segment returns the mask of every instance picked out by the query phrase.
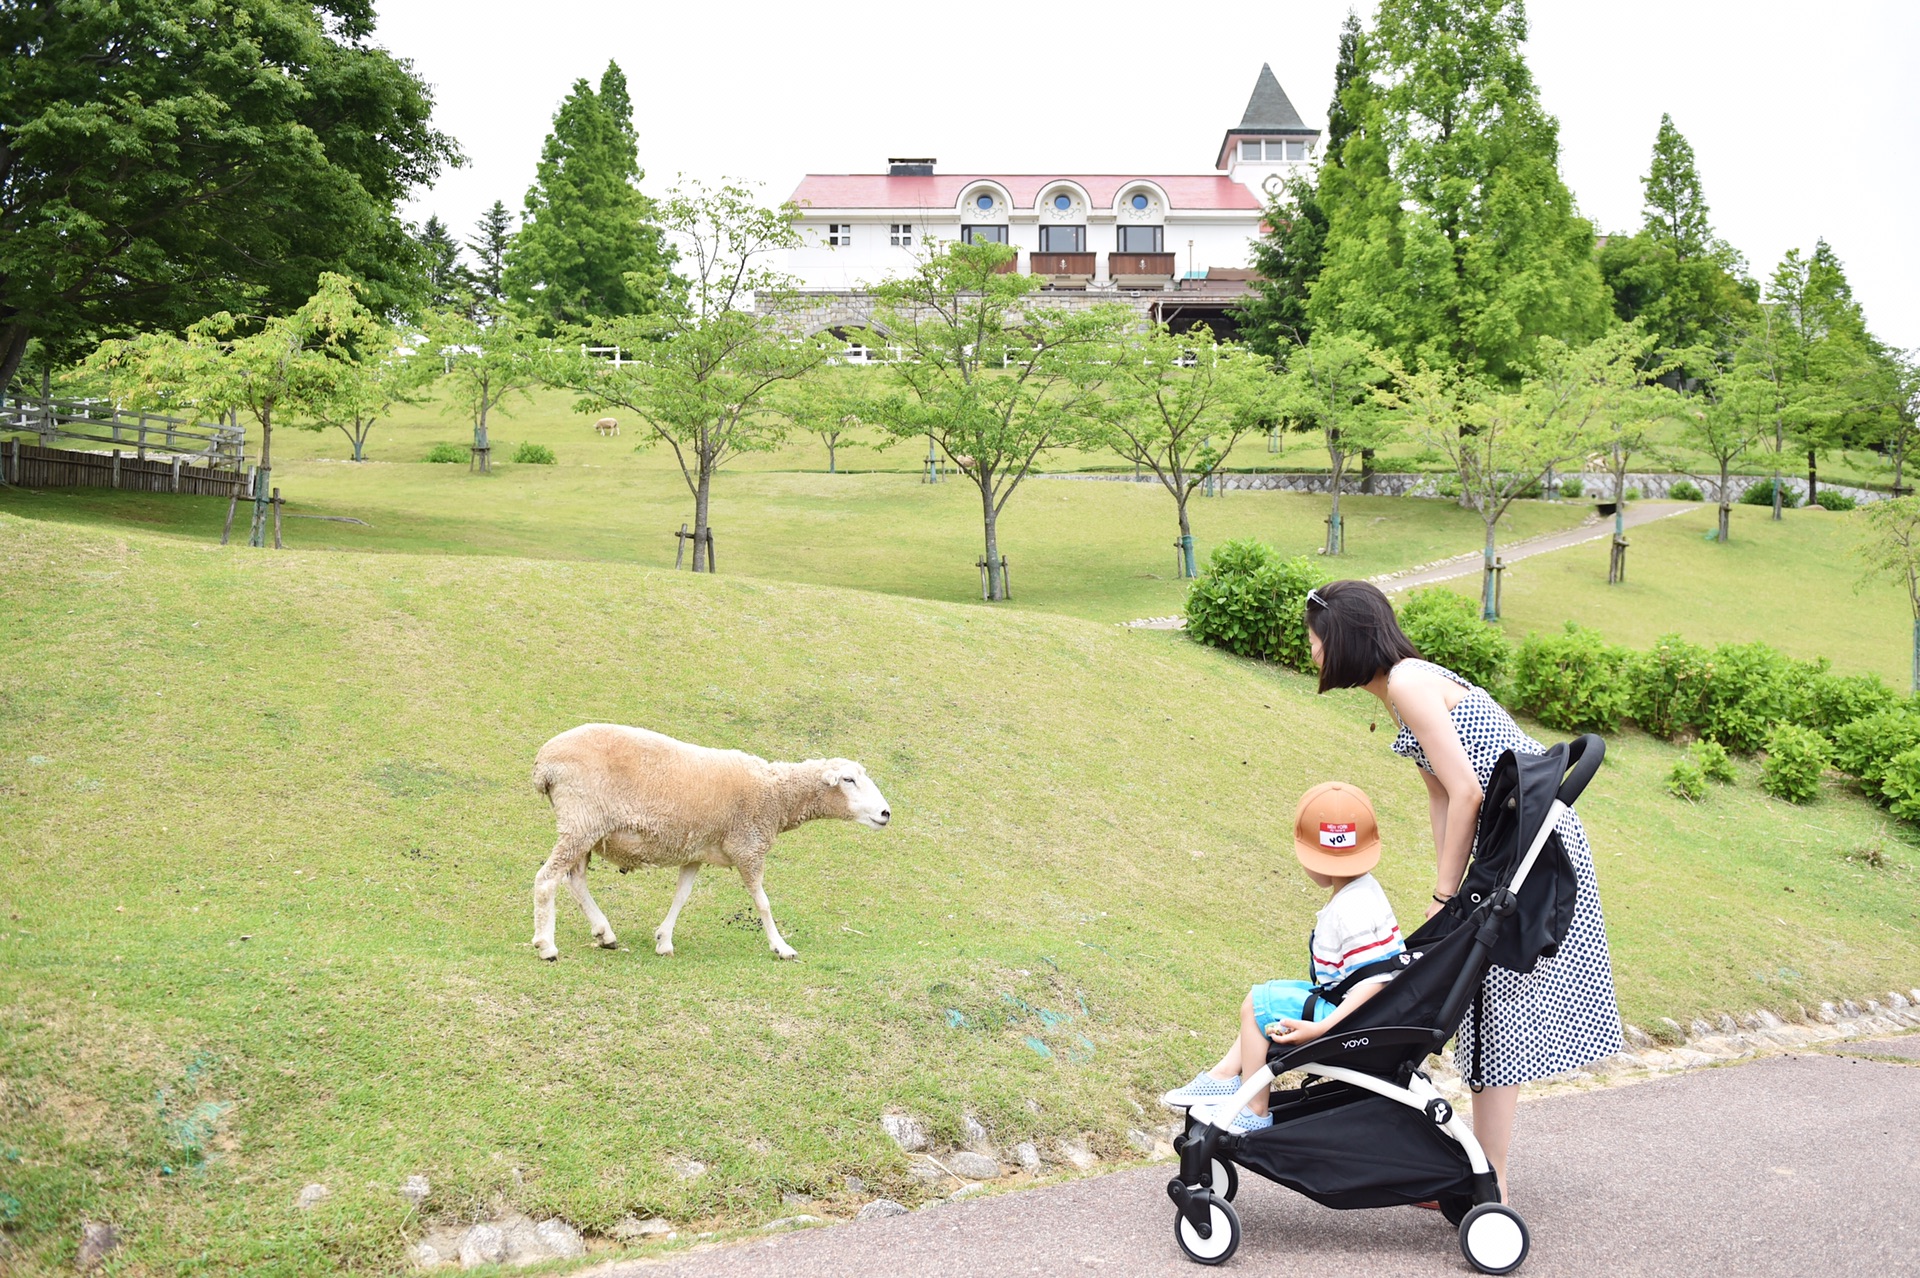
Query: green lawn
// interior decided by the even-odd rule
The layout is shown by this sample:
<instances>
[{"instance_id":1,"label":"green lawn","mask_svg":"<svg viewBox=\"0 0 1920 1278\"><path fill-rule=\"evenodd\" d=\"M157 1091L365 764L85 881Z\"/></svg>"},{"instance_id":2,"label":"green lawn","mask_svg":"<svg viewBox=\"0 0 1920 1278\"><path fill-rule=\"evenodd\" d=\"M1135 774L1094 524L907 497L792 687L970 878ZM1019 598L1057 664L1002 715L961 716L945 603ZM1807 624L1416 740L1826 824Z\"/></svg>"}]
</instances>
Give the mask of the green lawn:
<instances>
[{"instance_id":1,"label":"green lawn","mask_svg":"<svg viewBox=\"0 0 1920 1278\"><path fill-rule=\"evenodd\" d=\"M128 1237L125 1273L396 1272L421 1224L504 1203L600 1229L631 1211L702 1230L783 1215L782 1192L816 1194L821 1215L851 1210L844 1175L911 1203L919 1192L876 1121L885 1108L909 1109L951 1140L971 1112L1001 1145L1081 1136L1112 1157L1157 1092L1212 1058L1249 981L1293 971L1317 900L1283 849L1293 801L1309 783L1340 775L1370 790L1382 815L1388 894L1416 919L1432 882L1423 790L1357 693L1319 699L1306 679L1111 621L1117 592L1083 618L760 579L680 575L580 550L600 495L606 524L630 518L614 484L561 469L479 481L424 468L389 511L439 493L436 528L503 526L502 547L538 533L508 497L558 492L551 558L406 553L407 524L385 554L268 553L209 545L198 503L11 496L0 514L0 861L0 1189L19 1271L70 1266L78 1218L114 1220ZM1634 1021L1878 993L1920 971L1916 855L1878 810L1835 787L1807 810L1766 800L1748 775L1696 808L1664 793L1674 748L1627 733L1582 807L1594 836L1625 1014ZM531 875L552 843L551 816L526 779L533 752L554 731L602 718L780 757L843 753L865 761L897 812L885 833L819 824L782 837L767 882L798 963L772 962L736 881L705 875L664 961L646 944L672 890L669 874L590 876L627 949L595 950L570 900L560 902L560 963L540 964L529 950ZM1068 521L1073 502L1138 501L1134 489L1060 484L1062 512L1035 500L1030 518ZM927 495L880 489L840 517L874 529ZM808 562L825 581L890 572L881 556L833 568L849 537ZM435 1188L417 1216L393 1191L415 1172ZM293 1201L309 1180L330 1184L334 1197L306 1214ZM313 468L314 504L349 502ZM711 1164L698 1180L673 1175L676 1157ZM1268 508L1229 497L1208 518ZM833 481L771 474L773 487ZM1881 869L1846 855L1881 848Z\"/></svg>"},{"instance_id":2,"label":"green lawn","mask_svg":"<svg viewBox=\"0 0 1920 1278\"><path fill-rule=\"evenodd\" d=\"M1608 542L1604 539L1518 561L1506 572L1502 595L1503 626L1516 642L1529 631L1557 629L1569 618L1636 648L1672 631L1704 644L1762 640L1799 659L1826 656L1843 673L1877 673L1902 693L1911 685L1912 620L1902 586L1891 579L1864 578L1864 564L1856 552L1864 534L1857 517L1815 509L1786 511L1776 524L1765 507L1734 507L1730 540L1723 545L1704 539L1715 528L1716 510L1711 505L1630 529L1627 582L1614 588L1606 585ZM1447 583L1450 588L1477 598L1476 575Z\"/></svg>"}]
</instances>

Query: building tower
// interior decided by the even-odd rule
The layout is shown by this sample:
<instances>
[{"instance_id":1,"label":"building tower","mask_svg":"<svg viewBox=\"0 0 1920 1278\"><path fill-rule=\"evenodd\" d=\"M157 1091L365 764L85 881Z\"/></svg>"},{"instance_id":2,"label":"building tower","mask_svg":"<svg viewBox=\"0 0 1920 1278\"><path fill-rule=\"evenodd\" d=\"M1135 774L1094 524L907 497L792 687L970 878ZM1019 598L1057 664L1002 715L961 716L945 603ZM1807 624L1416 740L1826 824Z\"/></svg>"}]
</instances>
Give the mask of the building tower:
<instances>
[{"instance_id":1,"label":"building tower","mask_svg":"<svg viewBox=\"0 0 1920 1278\"><path fill-rule=\"evenodd\" d=\"M1226 131L1215 166L1254 192L1255 196L1267 201L1277 196L1287 173L1312 162L1321 132L1304 124L1267 63L1263 64L1240 125Z\"/></svg>"}]
</instances>

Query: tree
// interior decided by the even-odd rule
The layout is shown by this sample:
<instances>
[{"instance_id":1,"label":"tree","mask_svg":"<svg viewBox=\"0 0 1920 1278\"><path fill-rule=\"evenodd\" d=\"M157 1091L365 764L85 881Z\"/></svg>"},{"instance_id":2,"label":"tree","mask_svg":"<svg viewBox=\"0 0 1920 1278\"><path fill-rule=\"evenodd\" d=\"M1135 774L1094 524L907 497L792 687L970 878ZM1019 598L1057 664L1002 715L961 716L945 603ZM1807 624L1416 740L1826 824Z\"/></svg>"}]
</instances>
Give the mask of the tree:
<instances>
[{"instance_id":1,"label":"tree","mask_svg":"<svg viewBox=\"0 0 1920 1278\"><path fill-rule=\"evenodd\" d=\"M1892 467L1891 491L1896 498L1904 493L1901 482L1904 465L1916 441L1920 441L1920 350L1895 353L1890 356L1888 368L1889 413L1890 423L1883 445Z\"/></svg>"},{"instance_id":2,"label":"tree","mask_svg":"<svg viewBox=\"0 0 1920 1278\"><path fill-rule=\"evenodd\" d=\"M441 371L437 352L417 352L406 348L407 335L392 327L381 326L367 333L357 349L350 350L330 385L307 407L312 420L294 423L304 429L319 431L330 427L340 430L350 443L354 462L365 462L365 446L372 429L398 405L418 403L425 386Z\"/></svg>"},{"instance_id":3,"label":"tree","mask_svg":"<svg viewBox=\"0 0 1920 1278\"><path fill-rule=\"evenodd\" d=\"M822 368L803 380L786 383L769 398L772 409L803 430L819 439L827 450L829 474L837 473L837 450L853 433L867 423L877 410L873 382L879 376L870 370L852 367Z\"/></svg>"},{"instance_id":4,"label":"tree","mask_svg":"<svg viewBox=\"0 0 1920 1278\"><path fill-rule=\"evenodd\" d=\"M1794 443L1807 453L1809 503L1817 497L1817 464L1820 454L1874 439L1884 407L1874 381L1884 371L1879 344L1872 339L1838 257L1822 238L1809 256L1802 257L1798 249L1789 249L1768 283L1767 298L1774 306L1778 322L1772 329L1778 344L1779 421ZM1787 438L1777 436L1776 451L1783 450Z\"/></svg>"},{"instance_id":5,"label":"tree","mask_svg":"<svg viewBox=\"0 0 1920 1278\"><path fill-rule=\"evenodd\" d=\"M503 276L506 260L515 236L510 214L502 201L496 200L476 224L476 235L466 242L478 265L470 275L475 291L482 297L496 303L503 297Z\"/></svg>"},{"instance_id":6,"label":"tree","mask_svg":"<svg viewBox=\"0 0 1920 1278\"><path fill-rule=\"evenodd\" d=\"M473 448L480 471L490 471L489 417L504 410L503 405L512 398L530 398L530 388L540 383L541 354L527 324L509 307L490 314L473 314L463 308L450 308L430 315L426 324L429 356L437 355L442 362L443 406L470 419L473 429Z\"/></svg>"},{"instance_id":7,"label":"tree","mask_svg":"<svg viewBox=\"0 0 1920 1278\"><path fill-rule=\"evenodd\" d=\"M1750 310L1758 289L1744 278L1745 263L1737 251L1714 234L1691 146L1667 116L1663 115L1647 176L1641 180L1645 196L1643 227L1632 237L1612 237L1599 253L1600 270L1613 293L1616 316L1625 321L1641 323L1656 339L1653 355L1674 365L1671 376L1675 382L1707 375L1715 352L1725 347L1734 328ZM1691 354L1697 361L1689 365L1682 356Z\"/></svg>"},{"instance_id":8,"label":"tree","mask_svg":"<svg viewBox=\"0 0 1920 1278\"><path fill-rule=\"evenodd\" d=\"M1010 246L982 243L939 245L922 254L912 270L874 286L873 328L854 339L874 349L894 347L902 356L885 369L897 391L886 403L881 427L896 441L929 436L978 490L982 512L987 599L1006 599L996 520L1043 450L1098 438L1093 408L1103 370L1098 359L1134 318L1123 304L1100 304L1076 311L1044 305L1034 276L1004 271L1016 253Z\"/></svg>"},{"instance_id":9,"label":"tree","mask_svg":"<svg viewBox=\"0 0 1920 1278\"><path fill-rule=\"evenodd\" d=\"M603 317L571 334L622 350L620 363L561 353L548 362L547 381L579 392L584 412L622 406L647 424L655 440L671 447L694 502L694 572L711 571L709 520L714 476L733 458L776 446L782 431L770 399L775 390L820 368L830 353L824 343L795 340L782 326L783 297L793 282L765 260L800 243L791 206L764 208L747 189L733 183L712 189L690 182L674 190L659 208L663 224L686 248L681 279L652 314Z\"/></svg>"},{"instance_id":10,"label":"tree","mask_svg":"<svg viewBox=\"0 0 1920 1278\"><path fill-rule=\"evenodd\" d=\"M1144 334L1128 333L1105 356L1107 396L1098 407L1105 444L1127 460L1150 469L1176 502L1182 576L1196 577L1189 499L1216 471L1240 438L1278 418L1277 381L1268 360L1242 347L1217 343L1205 326L1176 335L1158 323Z\"/></svg>"},{"instance_id":11,"label":"tree","mask_svg":"<svg viewBox=\"0 0 1920 1278\"><path fill-rule=\"evenodd\" d=\"M1401 422L1383 410L1374 391L1389 379L1389 368L1381 361L1379 351L1366 336L1320 330L1288 353L1282 395L1285 406L1299 418L1317 425L1329 457L1331 503L1324 554L1343 554L1344 532L1339 509L1345 467L1354 454L1382 447L1401 432Z\"/></svg>"},{"instance_id":12,"label":"tree","mask_svg":"<svg viewBox=\"0 0 1920 1278\"><path fill-rule=\"evenodd\" d=\"M11 383L29 340L37 337L56 364L75 360L100 339L147 331L179 332L211 313L285 315L313 295L323 271L358 278L369 304L383 312L418 295L422 265L395 210L399 201L460 156L452 141L431 127L432 94L407 63L372 45L372 5L284 0L124 0L115 4L27 3L0 8L0 394Z\"/></svg>"},{"instance_id":13,"label":"tree","mask_svg":"<svg viewBox=\"0 0 1920 1278\"><path fill-rule=\"evenodd\" d=\"M471 294L474 280L460 261L461 246L436 216L431 214L416 239L426 263L427 296L430 306L437 309L450 307Z\"/></svg>"},{"instance_id":14,"label":"tree","mask_svg":"<svg viewBox=\"0 0 1920 1278\"><path fill-rule=\"evenodd\" d=\"M1682 415L1685 442L1712 457L1717 467L1719 496L1716 541L1724 546L1730 539L1730 519L1733 500L1731 472L1734 462L1761 437L1772 421L1774 387L1761 365L1744 347L1736 350L1724 369L1705 380L1693 403Z\"/></svg>"},{"instance_id":15,"label":"tree","mask_svg":"<svg viewBox=\"0 0 1920 1278\"><path fill-rule=\"evenodd\" d=\"M662 235L653 203L638 188L643 177L624 74L610 61L597 94L584 78L577 81L557 112L526 198L522 227L504 254L503 291L549 324L583 324L595 317L644 315L662 304L673 256Z\"/></svg>"},{"instance_id":16,"label":"tree","mask_svg":"<svg viewBox=\"0 0 1920 1278\"><path fill-rule=\"evenodd\" d=\"M321 275L318 291L292 314L243 320L223 311L192 325L184 337L157 333L103 343L86 364L104 375L118 398L134 407L190 405L204 412L246 411L261 429L260 461L254 477L255 507L249 544L264 546L271 479L272 430L276 416L310 411L336 393L355 349L369 349L377 343L378 323L358 298L354 282L332 272Z\"/></svg>"},{"instance_id":17,"label":"tree","mask_svg":"<svg viewBox=\"0 0 1920 1278\"><path fill-rule=\"evenodd\" d=\"M1905 497L1867 504L1859 513L1869 529L1869 538L1859 551L1869 566L1869 575L1892 576L1906 586L1913 620L1912 692L1920 696L1920 498Z\"/></svg>"},{"instance_id":18,"label":"tree","mask_svg":"<svg viewBox=\"0 0 1920 1278\"><path fill-rule=\"evenodd\" d=\"M1412 374L1395 365L1392 390L1383 392L1383 402L1403 413L1414 434L1431 452L1445 459L1459 479L1464 503L1479 513L1485 526L1482 616L1495 621L1494 576L1496 525L1519 496L1537 489L1549 470L1584 455L1598 442L1607 414L1628 394L1645 383L1640 365L1648 340L1631 329L1619 329L1583 347L1570 347L1552 338L1541 338L1533 374L1512 391L1483 378L1463 376L1453 370L1422 368Z\"/></svg>"},{"instance_id":19,"label":"tree","mask_svg":"<svg viewBox=\"0 0 1920 1278\"><path fill-rule=\"evenodd\" d=\"M1328 221L1323 262L1308 305L1311 324L1365 332L1409 366L1422 362L1513 385L1525 374L1537 340L1548 335L1577 345L1598 336L1607 321L1607 293L1592 259L1593 235L1557 172L1558 125L1543 109L1520 49L1527 27L1520 0L1383 0L1366 45L1368 80L1348 95L1359 113L1358 128L1343 146L1340 178L1320 190Z\"/></svg>"}]
</instances>

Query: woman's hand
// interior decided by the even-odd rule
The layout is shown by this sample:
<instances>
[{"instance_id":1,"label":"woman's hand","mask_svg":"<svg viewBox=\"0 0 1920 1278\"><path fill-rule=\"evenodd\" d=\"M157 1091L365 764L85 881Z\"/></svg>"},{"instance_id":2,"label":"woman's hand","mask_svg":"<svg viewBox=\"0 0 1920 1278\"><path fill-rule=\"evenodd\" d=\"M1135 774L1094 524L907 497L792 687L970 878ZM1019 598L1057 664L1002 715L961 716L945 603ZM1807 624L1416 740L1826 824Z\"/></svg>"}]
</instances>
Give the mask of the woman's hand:
<instances>
[{"instance_id":1,"label":"woman's hand","mask_svg":"<svg viewBox=\"0 0 1920 1278\"><path fill-rule=\"evenodd\" d=\"M1323 1024L1284 1018L1280 1018L1270 1025L1267 1032L1270 1039L1281 1045L1300 1045L1317 1039L1324 1031Z\"/></svg>"},{"instance_id":2,"label":"woman's hand","mask_svg":"<svg viewBox=\"0 0 1920 1278\"><path fill-rule=\"evenodd\" d=\"M1445 904L1436 898L1430 901L1426 909L1425 916L1429 920L1446 907Z\"/></svg>"}]
</instances>

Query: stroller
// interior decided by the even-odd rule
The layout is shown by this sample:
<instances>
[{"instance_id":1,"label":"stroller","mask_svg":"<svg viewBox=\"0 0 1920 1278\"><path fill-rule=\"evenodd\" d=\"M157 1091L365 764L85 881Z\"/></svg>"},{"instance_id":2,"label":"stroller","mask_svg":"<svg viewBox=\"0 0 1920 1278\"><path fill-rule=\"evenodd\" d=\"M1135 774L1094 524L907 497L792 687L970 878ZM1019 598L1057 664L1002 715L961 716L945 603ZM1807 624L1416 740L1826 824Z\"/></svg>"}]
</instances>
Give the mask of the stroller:
<instances>
[{"instance_id":1,"label":"stroller","mask_svg":"<svg viewBox=\"0 0 1920 1278\"><path fill-rule=\"evenodd\" d=\"M1600 767L1605 743L1589 735L1536 756L1505 752L1492 772L1477 823L1474 856L1457 896L1406 940L1406 954L1358 969L1325 994L1335 1002L1353 985L1383 970L1400 969L1389 984L1325 1037L1294 1047L1270 1044L1266 1067L1253 1073L1233 1098L1188 1112L1185 1132L1176 1143L1181 1167L1167 1189L1176 1207L1175 1241L1190 1260L1218 1265L1240 1245L1241 1225L1232 1203L1243 1166L1334 1209L1377 1207L1437 1201L1471 1266L1486 1274L1509 1274L1525 1260L1530 1240L1522 1218L1501 1201L1500 1185L1470 1127L1419 1067L1454 1035L1492 962L1524 973L1555 951L1570 925L1578 885L1555 828ZM1297 1070L1310 1077L1302 1086L1271 1093L1272 1127L1244 1134L1227 1130L1226 1123L1279 1074ZM1478 1041L1469 1086L1480 1088Z\"/></svg>"}]
</instances>

